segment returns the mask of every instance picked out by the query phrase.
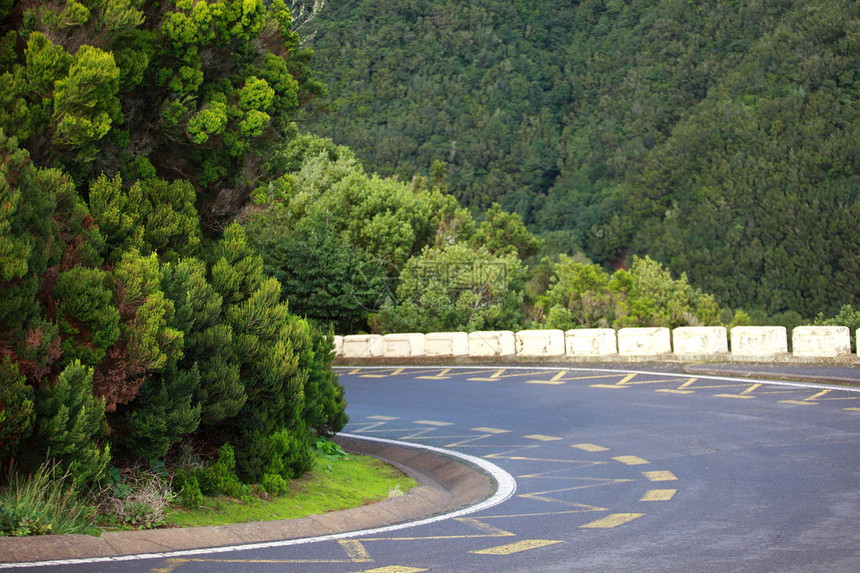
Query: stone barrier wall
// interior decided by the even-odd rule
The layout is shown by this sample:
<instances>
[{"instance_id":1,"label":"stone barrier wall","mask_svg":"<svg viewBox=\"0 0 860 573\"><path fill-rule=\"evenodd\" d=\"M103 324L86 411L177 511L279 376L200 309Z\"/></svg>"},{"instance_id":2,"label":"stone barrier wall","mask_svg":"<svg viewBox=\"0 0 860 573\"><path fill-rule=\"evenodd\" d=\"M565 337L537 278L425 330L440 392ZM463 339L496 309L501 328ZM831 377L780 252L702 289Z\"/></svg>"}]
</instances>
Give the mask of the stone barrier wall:
<instances>
[{"instance_id":1,"label":"stone barrier wall","mask_svg":"<svg viewBox=\"0 0 860 573\"><path fill-rule=\"evenodd\" d=\"M431 357L436 358L477 357L509 357L586 360L630 359L721 359L745 361L795 359L840 359L856 360L860 353L852 354L850 334L848 327L801 326L791 330L792 353L788 353L788 334L785 327L736 327L729 330L723 327L647 328L597 329L501 331L419 333L334 336L335 355L346 359Z\"/></svg>"}]
</instances>

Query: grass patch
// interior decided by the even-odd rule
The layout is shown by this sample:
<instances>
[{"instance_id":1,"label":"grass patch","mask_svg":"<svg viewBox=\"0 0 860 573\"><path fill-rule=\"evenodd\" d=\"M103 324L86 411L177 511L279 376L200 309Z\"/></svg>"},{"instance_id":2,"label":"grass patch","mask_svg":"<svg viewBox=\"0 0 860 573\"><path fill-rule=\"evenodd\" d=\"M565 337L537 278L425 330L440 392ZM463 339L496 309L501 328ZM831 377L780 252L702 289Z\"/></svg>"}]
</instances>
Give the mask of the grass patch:
<instances>
[{"instance_id":1,"label":"grass patch","mask_svg":"<svg viewBox=\"0 0 860 573\"><path fill-rule=\"evenodd\" d=\"M94 534L98 532L93 526L94 509L78 501L70 475L61 473L56 464L46 463L39 467L35 473L29 476L22 476L10 470L6 479L7 485L0 492L0 536L23 536L48 534L81 533Z\"/></svg>"},{"instance_id":2,"label":"grass patch","mask_svg":"<svg viewBox=\"0 0 860 573\"><path fill-rule=\"evenodd\" d=\"M418 484L394 468L374 458L367 456L351 455L344 459L332 459L318 454L313 470L301 478L289 481L289 492L283 496L269 499L254 497L241 500L227 497L205 497L201 509L191 510L177 506L166 508L163 521L170 525L183 527L219 525L257 521L268 521L297 518L364 505L402 494Z\"/></svg>"}]
</instances>

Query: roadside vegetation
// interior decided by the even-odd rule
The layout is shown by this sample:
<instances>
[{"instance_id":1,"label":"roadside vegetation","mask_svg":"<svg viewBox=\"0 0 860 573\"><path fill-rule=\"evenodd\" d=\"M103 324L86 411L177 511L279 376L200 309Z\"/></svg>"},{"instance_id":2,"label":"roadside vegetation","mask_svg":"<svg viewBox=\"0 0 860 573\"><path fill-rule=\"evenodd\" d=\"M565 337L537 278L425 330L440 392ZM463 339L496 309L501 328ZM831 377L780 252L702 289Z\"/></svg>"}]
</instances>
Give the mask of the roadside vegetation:
<instances>
[{"instance_id":1,"label":"roadside vegetation","mask_svg":"<svg viewBox=\"0 0 860 573\"><path fill-rule=\"evenodd\" d=\"M394 468L369 456L347 455L338 445L321 439L314 449L312 469L299 478L274 488L269 484L241 484L222 457L206 471L201 460L173 460L175 467L168 468L158 461L135 467L109 468L106 478L79 492L68 475L56 475L57 465L45 464L29 476L18 474L7 477L7 486L0 491L0 537L77 533L97 535L104 531L199 526L299 518L363 505L402 495L416 485L415 481ZM204 479L204 488L199 487L197 477Z\"/></svg>"}]
</instances>

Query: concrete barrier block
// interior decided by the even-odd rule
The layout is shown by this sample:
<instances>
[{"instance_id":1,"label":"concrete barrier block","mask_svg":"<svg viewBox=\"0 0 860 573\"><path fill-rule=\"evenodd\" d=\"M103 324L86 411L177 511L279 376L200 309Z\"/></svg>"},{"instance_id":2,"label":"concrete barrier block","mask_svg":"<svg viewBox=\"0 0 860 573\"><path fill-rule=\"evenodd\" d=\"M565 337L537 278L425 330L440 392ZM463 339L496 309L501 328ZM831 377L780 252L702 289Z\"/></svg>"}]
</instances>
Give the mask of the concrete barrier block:
<instances>
[{"instance_id":1,"label":"concrete barrier block","mask_svg":"<svg viewBox=\"0 0 860 573\"><path fill-rule=\"evenodd\" d=\"M739 326L731 329L731 352L733 356L770 356L788 352L787 337L787 329L783 327L757 326Z\"/></svg>"},{"instance_id":2,"label":"concrete barrier block","mask_svg":"<svg viewBox=\"0 0 860 573\"><path fill-rule=\"evenodd\" d=\"M339 357L343 355L343 336L335 335L333 340L334 346L334 354Z\"/></svg>"},{"instance_id":3,"label":"concrete barrier block","mask_svg":"<svg viewBox=\"0 0 860 573\"><path fill-rule=\"evenodd\" d=\"M573 329L565 332L565 339L567 355L574 356L599 356L614 355L618 353L616 331L610 328L600 328L598 329Z\"/></svg>"},{"instance_id":4,"label":"concrete barrier block","mask_svg":"<svg viewBox=\"0 0 860 573\"><path fill-rule=\"evenodd\" d=\"M425 355L425 335L418 333L395 333L383 335L384 357L390 357L401 358Z\"/></svg>"},{"instance_id":5,"label":"concrete barrier block","mask_svg":"<svg viewBox=\"0 0 860 573\"><path fill-rule=\"evenodd\" d=\"M709 327L677 327L672 332L673 349L676 355L703 355L728 353L728 343L727 328L720 326L713 326Z\"/></svg>"},{"instance_id":6,"label":"concrete barrier block","mask_svg":"<svg viewBox=\"0 0 860 573\"><path fill-rule=\"evenodd\" d=\"M842 326L800 326L793 329L792 334L792 352L794 356L817 357L831 357L851 353L850 328Z\"/></svg>"},{"instance_id":7,"label":"concrete barrier block","mask_svg":"<svg viewBox=\"0 0 860 573\"><path fill-rule=\"evenodd\" d=\"M619 355L646 356L653 356L672 352L671 341L671 333L669 329L664 327L635 327L620 329L617 333L618 349Z\"/></svg>"},{"instance_id":8,"label":"concrete barrier block","mask_svg":"<svg viewBox=\"0 0 860 573\"><path fill-rule=\"evenodd\" d=\"M427 356L465 356L469 355L469 343L468 334L464 332L437 332L425 334L425 352Z\"/></svg>"},{"instance_id":9,"label":"concrete barrier block","mask_svg":"<svg viewBox=\"0 0 860 573\"><path fill-rule=\"evenodd\" d=\"M563 330L524 330L516 333L515 338L517 355L534 357L547 356L559 356L565 354L565 339Z\"/></svg>"},{"instance_id":10,"label":"concrete barrier block","mask_svg":"<svg viewBox=\"0 0 860 573\"><path fill-rule=\"evenodd\" d=\"M513 331L477 331L468 334L469 348L469 352L470 356L480 357L489 356L505 356L514 355L516 351L515 338Z\"/></svg>"},{"instance_id":11,"label":"concrete barrier block","mask_svg":"<svg viewBox=\"0 0 860 573\"><path fill-rule=\"evenodd\" d=\"M384 355L384 350L383 337L380 335L348 335L343 337L343 357L348 358L359 358L380 357Z\"/></svg>"}]
</instances>

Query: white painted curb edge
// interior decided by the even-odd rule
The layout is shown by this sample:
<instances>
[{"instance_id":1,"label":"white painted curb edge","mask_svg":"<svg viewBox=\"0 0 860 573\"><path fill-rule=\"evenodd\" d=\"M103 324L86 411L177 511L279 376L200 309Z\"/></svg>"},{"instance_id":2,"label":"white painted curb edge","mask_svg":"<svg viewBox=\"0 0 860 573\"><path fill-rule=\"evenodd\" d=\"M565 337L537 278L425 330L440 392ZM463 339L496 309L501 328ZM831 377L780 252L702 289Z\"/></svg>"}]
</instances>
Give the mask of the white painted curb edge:
<instances>
[{"instance_id":1,"label":"white painted curb edge","mask_svg":"<svg viewBox=\"0 0 860 573\"><path fill-rule=\"evenodd\" d=\"M344 437L389 444L396 446L422 450L457 459L468 465L477 466L483 472L489 475L496 484L495 490L491 496L478 503L447 513L394 525L315 537L266 542L155 553L32 562L10 563L0 563L0 569L27 568L51 565L62 565L169 558L281 547L375 535L438 522L474 513L499 505L514 495L517 486L515 478L498 466L481 458L443 448L394 440L343 433L339 433Z\"/></svg>"}]
</instances>

